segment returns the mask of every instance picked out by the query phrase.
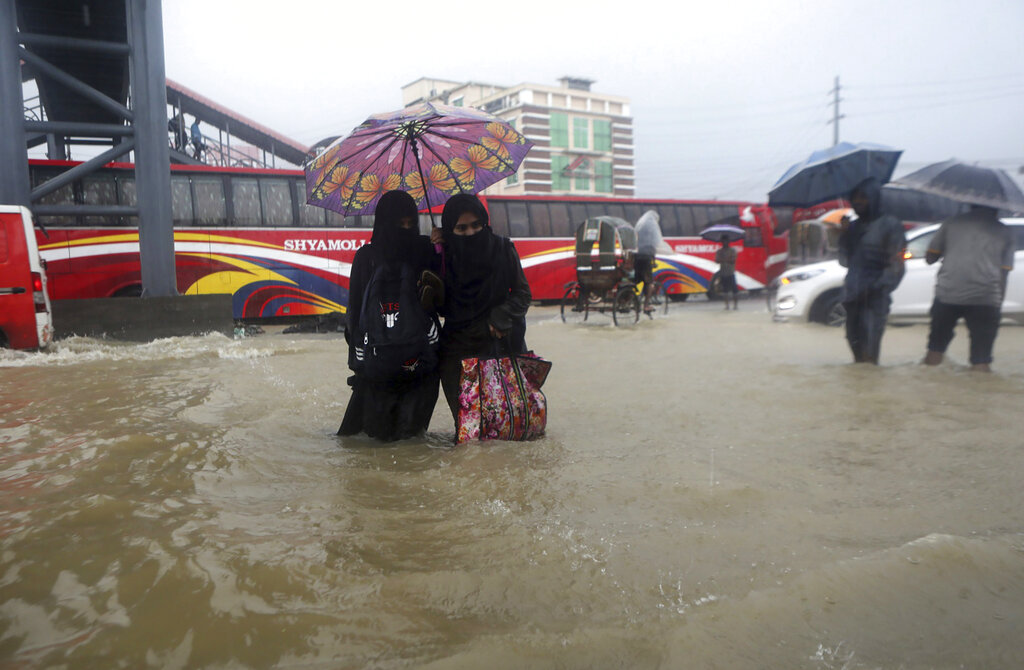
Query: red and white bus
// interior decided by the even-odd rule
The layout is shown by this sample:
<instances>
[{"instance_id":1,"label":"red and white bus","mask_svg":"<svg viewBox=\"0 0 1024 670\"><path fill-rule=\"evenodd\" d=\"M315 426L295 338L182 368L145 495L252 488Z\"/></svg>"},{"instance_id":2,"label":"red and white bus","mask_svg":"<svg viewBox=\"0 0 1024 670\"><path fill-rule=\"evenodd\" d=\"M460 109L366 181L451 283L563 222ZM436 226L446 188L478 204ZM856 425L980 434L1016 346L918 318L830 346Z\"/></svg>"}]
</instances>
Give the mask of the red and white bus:
<instances>
[{"instance_id":1,"label":"red and white bus","mask_svg":"<svg viewBox=\"0 0 1024 670\"><path fill-rule=\"evenodd\" d=\"M178 291L183 294L232 293L236 319L260 319L344 312L348 301L348 280L355 251L369 240L373 222L370 216L345 217L305 204L305 183L302 171L174 165L171 169L172 208ZM699 239L698 232L710 222L736 216L748 233L740 248L737 279L741 289L761 289L786 268L787 236L776 234L774 213L764 204L739 202L625 199L543 196L484 196L495 232L511 237L519 251L535 300L559 300L575 274L573 236L576 226L589 216L612 215L634 222L648 209L658 210L664 235L675 253L657 258L656 272L673 294L704 293L718 265L712 261L717 245ZM47 263L51 299L66 299L138 295L141 288L137 217L82 215L38 217L50 237L39 236L39 250ZM45 197L39 204L136 205L133 165L113 163ZM76 163L34 160L29 164L33 188L52 178Z\"/></svg>"}]
</instances>

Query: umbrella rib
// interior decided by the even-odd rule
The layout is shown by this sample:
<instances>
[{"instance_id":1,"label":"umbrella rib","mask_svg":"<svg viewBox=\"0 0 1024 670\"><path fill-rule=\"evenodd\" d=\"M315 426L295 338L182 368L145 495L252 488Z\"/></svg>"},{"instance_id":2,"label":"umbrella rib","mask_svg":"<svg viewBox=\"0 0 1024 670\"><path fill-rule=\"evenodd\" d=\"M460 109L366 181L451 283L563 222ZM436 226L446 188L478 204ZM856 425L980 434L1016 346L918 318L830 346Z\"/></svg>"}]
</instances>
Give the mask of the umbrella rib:
<instances>
[{"instance_id":1,"label":"umbrella rib","mask_svg":"<svg viewBox=\"0 0 1024 670\"><path fill-rule=\"evenodd\" d=\"M420 142L420 146L425 146L426 149L438 159L440 163L444 164L449 171L449 173L453 175L455 181L459 188L460 192L468 192L463 186L462 182L457 174L438 152L424 142ZM424 183L424 194L426 198L426 183Z\"/></svg>"}]
</instances>

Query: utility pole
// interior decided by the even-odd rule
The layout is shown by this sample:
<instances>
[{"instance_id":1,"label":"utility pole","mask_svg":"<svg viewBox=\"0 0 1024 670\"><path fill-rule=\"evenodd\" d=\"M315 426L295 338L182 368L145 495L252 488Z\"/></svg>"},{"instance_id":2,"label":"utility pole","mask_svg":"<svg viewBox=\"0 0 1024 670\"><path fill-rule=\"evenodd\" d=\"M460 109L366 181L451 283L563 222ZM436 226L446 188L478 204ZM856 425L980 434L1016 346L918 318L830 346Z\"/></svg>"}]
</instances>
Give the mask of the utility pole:
<instances>
[{"instance_id":1,"label":"utility pole","mask_svg":"<svg viewBox=\"0 0 1024 670\"><path fill-rule=\"evenodd\" d=\"M846 116L839 113L839 104L841 100L840 95L840 80L838 75L834 80L834 87L829 93L833 95L833 99L832 103L833 109L833 116L829 123L833 125L833 147L839 143L839 120Z\"/></svg>"}]
</instances>

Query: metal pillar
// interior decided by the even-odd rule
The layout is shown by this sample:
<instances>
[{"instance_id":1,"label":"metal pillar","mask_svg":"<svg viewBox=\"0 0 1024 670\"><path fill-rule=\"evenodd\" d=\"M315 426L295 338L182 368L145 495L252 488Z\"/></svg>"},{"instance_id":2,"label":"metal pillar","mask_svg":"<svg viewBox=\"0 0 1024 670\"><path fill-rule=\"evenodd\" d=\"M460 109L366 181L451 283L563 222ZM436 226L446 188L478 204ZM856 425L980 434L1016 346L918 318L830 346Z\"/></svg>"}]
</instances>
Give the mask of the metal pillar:
<instances>
[{"instance_id":1,"label":"metal pillar","mask_svg":"<svg viewBox=\"0 0 1024 670\"><path fill-rule=\"evenodd\" d=\"M17 26L15 0L0 0L0 204L30 206L30 190L28 160L25 142L24 115L24 102L18 53Z\"/></svg>"},{"instance_id":2,"label":"metal pillar","mask_svg":"<svg viewBox=\"0 0 1024 670\"><path fill-rule=\"evenodd\" d=\"M161 6L160 0L127 0L129 44L131 48L130 64L135 135L135 167L139 222L141 276L144 297L177 295L171 203L170 160L167 132L166 87Z\"/></svg>"}]
</instances>

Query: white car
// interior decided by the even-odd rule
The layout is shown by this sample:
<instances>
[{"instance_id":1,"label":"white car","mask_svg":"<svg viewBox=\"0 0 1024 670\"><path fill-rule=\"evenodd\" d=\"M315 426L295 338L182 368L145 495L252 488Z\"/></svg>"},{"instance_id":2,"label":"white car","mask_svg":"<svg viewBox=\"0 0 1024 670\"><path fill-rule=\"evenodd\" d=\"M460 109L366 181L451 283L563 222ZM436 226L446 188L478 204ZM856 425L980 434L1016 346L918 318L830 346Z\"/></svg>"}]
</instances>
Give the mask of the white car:
<instances>
[{"instance_id":1,"label":"white car","mask_svg":"<svg viewBox=\"0 0 1024 670\"><path fill-rule=\"evenodd\" d=\"M839 326L845 322L845 311L840 301L840 290L847 271L836 260L831 260L793 268L785 272L773 282L774 296L773 313L776 320L804 320ZM925 254L932 238L939 228L937 224L915 229L907 233L906 272L900 284L892 294L890 320L927 318L933 301L936 276L941 260L931 266L926 263ZM1002 221L1013 228L1016 241L1015 270L1009 274L1007 290L1002 309L1003 316L1024 324L1024 218L1015 218Z\"/></svg>"}]
</instances>

